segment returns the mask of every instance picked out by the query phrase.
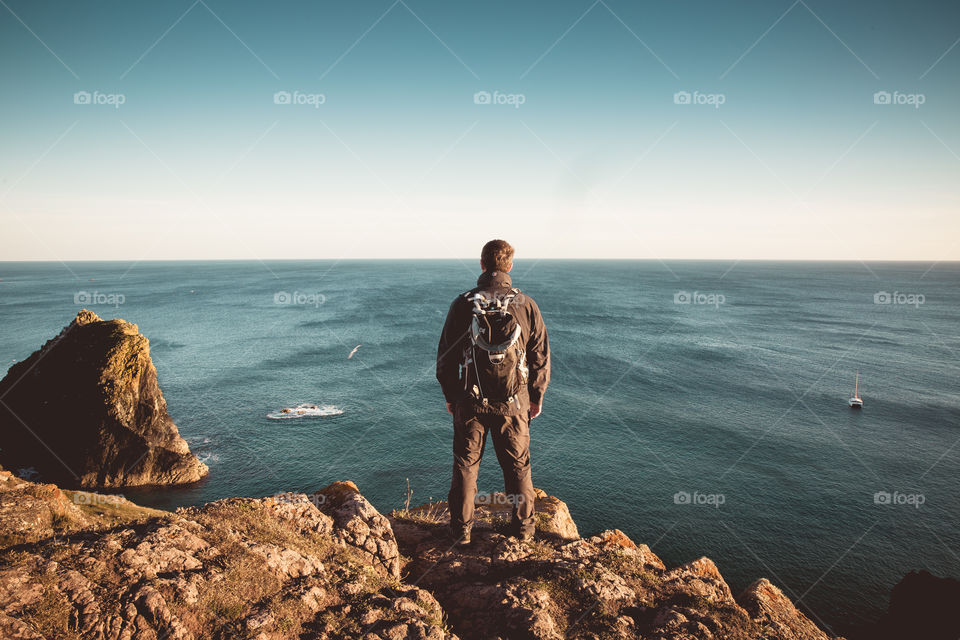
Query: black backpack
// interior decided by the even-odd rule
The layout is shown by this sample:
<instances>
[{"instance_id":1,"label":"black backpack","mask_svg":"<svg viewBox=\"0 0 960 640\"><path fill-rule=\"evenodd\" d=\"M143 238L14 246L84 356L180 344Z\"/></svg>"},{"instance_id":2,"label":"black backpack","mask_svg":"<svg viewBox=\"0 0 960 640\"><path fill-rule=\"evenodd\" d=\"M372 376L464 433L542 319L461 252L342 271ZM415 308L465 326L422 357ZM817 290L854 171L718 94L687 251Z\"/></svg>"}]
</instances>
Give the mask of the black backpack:
<instances>
[{"instance_id":1,"label":"black backpack","mask_svg":"<svg viewBox=\"0 0 960 640\"><path fill-rule=\"evenodd\" d=\"M470 397L485 407L496 404L519 403L518 395L527 383L528 377L524 346L521 340L521 328L509 307L521 293L518 289L511 289L505 292L489 291L469 292L463 296L472 306L470 338L464 352L463 375L465 390Z\"/></svg>"}]
</instances>

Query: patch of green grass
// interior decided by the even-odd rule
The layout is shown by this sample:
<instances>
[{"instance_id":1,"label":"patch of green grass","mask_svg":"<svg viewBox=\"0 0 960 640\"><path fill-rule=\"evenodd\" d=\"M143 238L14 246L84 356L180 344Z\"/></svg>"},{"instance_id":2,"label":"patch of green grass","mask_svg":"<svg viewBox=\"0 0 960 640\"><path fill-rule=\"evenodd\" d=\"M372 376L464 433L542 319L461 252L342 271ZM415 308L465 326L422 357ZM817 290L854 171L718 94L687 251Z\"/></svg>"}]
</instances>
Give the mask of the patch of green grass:
<instances>
[{"instance_id":1,"label":"patch of green grass","mask_svg":"<svg viewBox=\"0 0 960 640\"><path fill-rule=\"evenodd\" d=\"M448 630L444 612L441 608L419 599L415 600L416 604L422 608L427 614L425 621L428 623L441 628L446 631Z\"/></svg>"},{"instance_id":2,"label":"patch of green grass","mask_svg":"<svg viewBox=\"0 0 960 640\"><path fill-rule=\"evenodd\" d=\"M63 494L85 515L91 518L99 525L112 526L123 523L140 523L156 517L169 517L171 512L139 506L118 496L106 495L83 491L63 490Z\"/></svg>"},{"instance_id":3,"label":"patch of green grass","mask_svg":"<svg viewBox=\"0 0 960 640\"><path fill-rule=\"evenodd\" d=\"M551 517L545 513L537 511L534 515L534 519L537 527L544 530L548 530L550 527L546 526L551 522Z\"/></svg>"}]
</instances>

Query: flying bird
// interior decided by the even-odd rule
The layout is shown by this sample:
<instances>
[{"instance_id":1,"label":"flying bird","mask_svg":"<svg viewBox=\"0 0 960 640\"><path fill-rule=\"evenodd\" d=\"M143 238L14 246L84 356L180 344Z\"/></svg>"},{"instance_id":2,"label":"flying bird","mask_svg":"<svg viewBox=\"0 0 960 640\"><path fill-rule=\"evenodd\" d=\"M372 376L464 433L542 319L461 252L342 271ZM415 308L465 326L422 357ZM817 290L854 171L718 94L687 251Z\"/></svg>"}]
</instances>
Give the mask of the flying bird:
<instances>
[{"instance_id":1,"label":"flying bird","mask_svg":"<svg viewBox=\"0 0 960 640\"><path fill-rule=\"evenodd\" d=\"M357 344L357 346L353 348L353 349L348 356L348 359L352 359L352 358L357 352L362 345Z\"/></svg>"}]
</instances>

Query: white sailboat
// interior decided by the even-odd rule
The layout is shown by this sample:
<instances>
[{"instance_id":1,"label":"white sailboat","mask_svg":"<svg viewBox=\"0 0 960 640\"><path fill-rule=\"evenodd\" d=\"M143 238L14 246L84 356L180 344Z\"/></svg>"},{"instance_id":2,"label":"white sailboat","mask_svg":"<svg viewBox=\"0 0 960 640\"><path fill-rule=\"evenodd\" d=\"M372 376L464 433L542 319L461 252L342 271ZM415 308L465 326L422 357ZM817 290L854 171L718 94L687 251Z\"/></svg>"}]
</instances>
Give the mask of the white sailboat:
<instances>
[{"instance_id":1,"label":"white sailboat","mask_svg":"<svg viewBox=\"0 0 960 640\"><path fill-rule=\"evenodd\" d=\"M863 401L859 394L859 372L857 372L855 386L855 391L854 396L850 398L848 402L850 407L856 409L861 409L863 406Z\"/></svg>"}]
</instances>

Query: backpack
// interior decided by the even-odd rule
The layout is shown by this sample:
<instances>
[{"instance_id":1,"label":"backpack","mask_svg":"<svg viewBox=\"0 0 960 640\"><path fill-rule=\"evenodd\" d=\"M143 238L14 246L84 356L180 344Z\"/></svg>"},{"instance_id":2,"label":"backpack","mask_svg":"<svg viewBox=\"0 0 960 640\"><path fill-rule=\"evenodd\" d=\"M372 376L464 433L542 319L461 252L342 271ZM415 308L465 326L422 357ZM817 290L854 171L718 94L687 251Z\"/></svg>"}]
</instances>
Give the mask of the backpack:
<instances>
[{"instance_id":1,"label":"backpack","mask_svg":"<svg viewBox=\"0 0 960 640\"><path fill-rule=\"evenodd\" d=\"M517 289L511 289L506 293L491 291L467 292L463 297L472 304L469 342L465 349L462 368L465 392L484 407L497 403L519 402L518 394L526 386L528 378L524 346L521 340L521 328L510 309L510 305L521 292Z\"/></svg>"}]
</instances>

